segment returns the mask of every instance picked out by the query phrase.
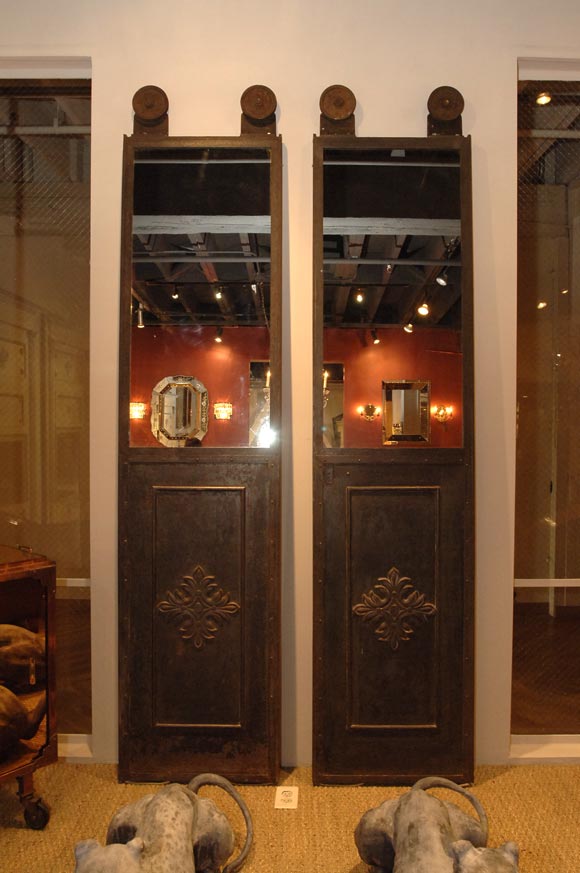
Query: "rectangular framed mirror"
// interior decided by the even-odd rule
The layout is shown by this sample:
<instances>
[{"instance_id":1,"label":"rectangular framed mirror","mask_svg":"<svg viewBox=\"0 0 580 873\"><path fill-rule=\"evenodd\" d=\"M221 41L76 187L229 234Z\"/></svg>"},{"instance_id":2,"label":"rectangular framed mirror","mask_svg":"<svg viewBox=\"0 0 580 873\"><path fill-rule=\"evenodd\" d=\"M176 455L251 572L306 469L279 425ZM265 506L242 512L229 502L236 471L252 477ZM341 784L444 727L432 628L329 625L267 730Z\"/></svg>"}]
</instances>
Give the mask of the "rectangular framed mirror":
<instances>
[{"instance_id":1,"label":"rectangular framed mirror","mask_svg":"<svg viewBox=\"0 0 580 873\"><path fill-rule=\"evenodd\" d=\"M382 382L383 398L383 444L388 445L405 442L422 443L429 443L430 433L430 382L423 380L404 380L393 382Z\"/></svg>"}]
</instances>

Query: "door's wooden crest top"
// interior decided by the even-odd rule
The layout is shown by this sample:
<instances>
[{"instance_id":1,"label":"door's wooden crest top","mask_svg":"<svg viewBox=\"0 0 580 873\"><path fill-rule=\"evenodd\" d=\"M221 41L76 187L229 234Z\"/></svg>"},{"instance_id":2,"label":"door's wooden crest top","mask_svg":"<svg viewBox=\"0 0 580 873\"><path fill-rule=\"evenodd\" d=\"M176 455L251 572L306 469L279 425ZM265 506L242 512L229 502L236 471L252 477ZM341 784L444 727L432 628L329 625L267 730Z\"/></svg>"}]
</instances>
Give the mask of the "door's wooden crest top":
<instances>
[{"instance_id":1,"label":"door's wooden crest top","mask_svg":"<svg viewBox=\"0 0 580 873\"><path fill-rule=\"evenodd\" d=\"M192 575L182 577L182 582L175 588L166 592L166 599L157 603L156 608L171 621L178 624L178 631L183 639L191 639L196 649L202 649L207 642L215 639L221 627L231 620L241 609L240 605L232 599L229 593L220 588L214 576L208 575L201 565L197 565Z\"/></svg>"},{"instance_id":2,"label":"door's wooden crest top","mask_svg":"<svg viewBox=\"0 0 580 873\"><path fill-rule=\"evenodd\" d=\"M380 577L370 590L362 595L362 602L353 606L352 611L370 624L379 640L389 643L392 650L397 650L400 642L409 640L414 632L414 627L427 621L427 617L438 612L435 604L428 602L424 594L417 590L409 577L401 576L397 567L392 567L385 577Z\"/></svg>"}]
</instances>

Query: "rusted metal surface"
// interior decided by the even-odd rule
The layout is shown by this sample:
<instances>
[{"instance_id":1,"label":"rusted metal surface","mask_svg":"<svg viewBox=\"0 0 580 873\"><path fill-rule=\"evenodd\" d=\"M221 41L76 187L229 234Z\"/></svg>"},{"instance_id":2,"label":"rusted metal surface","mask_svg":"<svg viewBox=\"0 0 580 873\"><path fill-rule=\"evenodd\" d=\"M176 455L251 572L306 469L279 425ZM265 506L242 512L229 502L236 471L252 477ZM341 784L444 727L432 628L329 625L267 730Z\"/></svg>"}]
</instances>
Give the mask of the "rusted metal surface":
<instances>
[{"instance_id":1,"label":"rusted metal surface","mask_svg":"<svg viewBox=\"0 0 580 873\"><path fill-rule=\"evenodd\" d=\"M134 114L134 134L153 134L157 136L166 136L168 132L168 115L169 103L167 95L160 87L153 85L142 86L135 94L132 103Z\"/></svg>"},{"instance_id":2,"label":"rusted metal surface","mask_svg":"<svg viewBox=\"0 0 580 873\"><path fill-rule=\"evenodd\" d=\"M276 782L280 764L280 444L267 449L202 447L158 449L130 445L128 412L130 399L133 205L135 156L138 149L165 148L170 152L212 149L237 150L242 166L249 148L269 151L269 212L271 216L270 301L270 426L280 434L281 387L282 147L280 139L263 127L244 137L160 137L154 141L142 135L125 138L122 231L119 448L119 668L120 703L119 776L124 781L187 781L193 771L216 771L239 782ZM200 613L182 607L176 626L157 605L171 601L185 578L195 578L197 566L203 567L207 581L198 593ZM264 93L261 112L272 108Z\"/></svg>"},{"instance_id":3,"label":"rusted metal surface","mask_svg":"<svg viewBox=\"0 0 580 873\"><path fill-rule=\"evenodd\" d=\"M277 106L276 94L267 86L258 84L250 86L242 93L241 100L242 115L241 120L241 134L248 134L254 133L276 135L276 121L275 114Z\"/></svg>"},{"instance_id":4,"label":"rusted metal surface","mask_svg":"<svg viewBox=\"0 0 580 873\"><path fill-rule=\"evenodd\" d=\"M462 131L462 121L461 117L464 107L464 98L458 90L451 86L440 86L431 93L428 99L428 135L460 135Z\"/></svg>"},{"instance_id":5,"label":"rusted metal surface","mask_svg":"<svg viewBox=\"0 0 580 873\"><path fill-rule=\"evenodd\" d=\"M333 85L326 88L321 95L319 103L321 112L320 121L320 135L334 134L355 135L355 119L354 114L356 106L356 99L354 93L345 85Z\"/></svg>"},{"instance_id":6,"label":"rusted metal surface","mask_svg":"<svg viewBox=\"0 0 580 873\"><path fill-rule=\"evenodd\" d=\"M435 770L456 781L470 781L473 774L473 617L474 591L473 446L473 356L471 170L469 138L453 136L430 138L361 138L332 136L315 137L314 146L314 442L314 781L322 783L409 784ZM325 150L331 151L330 166L338 153L345 166L372 168L367 154L375 152L377 165L408 156L413 149L427 164L430 151L447 154L447 165L458 166L461 227L461 337L463 361L463 441L459 447L326 448L323 439L323 394L320 379L324 361L325 287L329 275L323 248L324 222L332 212L323 208L336 202L325 189L324 180L342 178L336 172L326 173ZM409 612L409 621L396 647L384 642L394 609L392 592L374 587L394 566L415 586L398 599L398 606ZM344 200L360 207L360 215L378 214L364 209L377 190L370 182L360 195L350 189ZM412 624L423 595L430 609L425 621Z\"/></svg>"}]
</instances>

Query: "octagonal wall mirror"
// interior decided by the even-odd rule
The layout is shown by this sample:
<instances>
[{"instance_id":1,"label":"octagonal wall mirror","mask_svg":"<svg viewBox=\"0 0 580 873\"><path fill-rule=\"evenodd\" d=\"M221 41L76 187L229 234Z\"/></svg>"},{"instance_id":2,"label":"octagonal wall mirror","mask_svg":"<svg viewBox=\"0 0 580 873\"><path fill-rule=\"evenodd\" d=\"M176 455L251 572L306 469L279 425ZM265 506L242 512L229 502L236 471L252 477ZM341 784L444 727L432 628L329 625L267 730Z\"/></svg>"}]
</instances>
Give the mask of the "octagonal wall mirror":
<instances>
[{"instance_id":1,"label":"octagonal wall mirror","mask_svg":"<svg viewBox=\"0 0 580 873\"><path fill-rule=\"evenodd\" d=\"M208 393L204 385L195 377L187 376L170 376L161 380L153 389L151 400L151 431L158 441L166 446L179 446L200 444L207 432L208 426Z\"/></svg>"}]
</instances>

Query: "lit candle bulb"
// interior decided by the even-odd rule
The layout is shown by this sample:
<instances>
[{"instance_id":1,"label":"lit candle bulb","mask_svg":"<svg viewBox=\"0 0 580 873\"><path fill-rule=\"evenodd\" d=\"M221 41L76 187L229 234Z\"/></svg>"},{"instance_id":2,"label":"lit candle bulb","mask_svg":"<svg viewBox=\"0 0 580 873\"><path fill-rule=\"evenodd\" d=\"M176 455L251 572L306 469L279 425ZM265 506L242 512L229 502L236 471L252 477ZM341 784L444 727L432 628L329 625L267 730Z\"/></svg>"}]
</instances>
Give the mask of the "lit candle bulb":
<instances>
[{"instance_id":1,"label":"lit candle bulb","mask_svg":"<svg viewBox=\"0 0 580 873\"><path fill-rule=\"evenodd\" d=\"M323 374L323 390L326 390L329 374L327 371L324 371Z\"/></svg>"},{"instance_id":2,"label":"lit candle bulb","mask_svg":"<svg viewBox=\"0 0 580 873\"><path fill-rule=\"evenodd\" d=\"M270 386L270 381L271 373L269 369L266 374L266 387L269 388Z\"/></svg>"}]
</instances>

